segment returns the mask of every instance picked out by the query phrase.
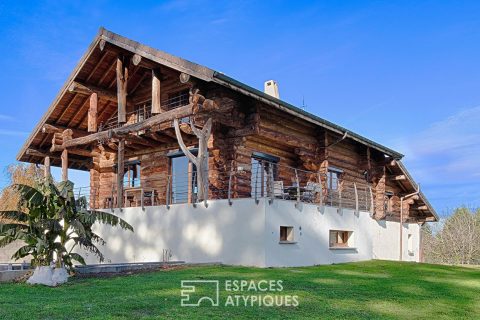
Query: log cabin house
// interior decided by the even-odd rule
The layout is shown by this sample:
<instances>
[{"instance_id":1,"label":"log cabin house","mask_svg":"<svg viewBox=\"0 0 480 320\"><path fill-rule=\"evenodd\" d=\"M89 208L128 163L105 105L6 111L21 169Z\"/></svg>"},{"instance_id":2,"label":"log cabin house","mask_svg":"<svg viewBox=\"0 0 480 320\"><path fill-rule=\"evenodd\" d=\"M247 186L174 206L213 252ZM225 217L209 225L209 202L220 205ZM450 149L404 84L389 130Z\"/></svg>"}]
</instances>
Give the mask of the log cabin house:
<instances>
[{"instance_id":1,"label":"log cabin house","mask_svg":"<svg viewBox=\"0 0 480 320\"><path fill-rule=\"evenodd\" d=\"M117 230L100 230L106 242L106 255L110 262L158 261L165 258L165 250L171 253L173 259L195 262L219 261L223 263L262 266L308 265L370 259L421 260L420 224L437 219L436 213L402 163L402 154L280 100L276 82L265 82L265 92L259 91L221 73L141 44L101 28L98 34L18 154L19 161L44 164L46 176L50 174L50 166L62 167L62 179L68 180L68 169L90 171L90 186L77 190L88 198L91 208L114 211L135 226L135 235L123 234Z\"/></svg>"}]
</instances>

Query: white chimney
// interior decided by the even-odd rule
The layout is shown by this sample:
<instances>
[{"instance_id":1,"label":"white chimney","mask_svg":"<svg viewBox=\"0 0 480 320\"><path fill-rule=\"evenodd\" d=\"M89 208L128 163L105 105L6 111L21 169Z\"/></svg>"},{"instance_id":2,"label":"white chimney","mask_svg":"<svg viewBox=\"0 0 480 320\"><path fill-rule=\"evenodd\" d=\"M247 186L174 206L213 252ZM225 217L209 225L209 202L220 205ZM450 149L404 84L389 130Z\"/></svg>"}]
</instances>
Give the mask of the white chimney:
<instances>
[{"instance_id":1,"label":"white chimney","mask_svg":"<svg viewBox=\"0 0 480 320\"><path fill-rule=\"evenodd\" d=\"M278 85L276 81L272 80L268 80L270 81L266 81L264 85L264 91L265 93L278 99L280 98L279 95Z\"/></svg>"}]
</instances>

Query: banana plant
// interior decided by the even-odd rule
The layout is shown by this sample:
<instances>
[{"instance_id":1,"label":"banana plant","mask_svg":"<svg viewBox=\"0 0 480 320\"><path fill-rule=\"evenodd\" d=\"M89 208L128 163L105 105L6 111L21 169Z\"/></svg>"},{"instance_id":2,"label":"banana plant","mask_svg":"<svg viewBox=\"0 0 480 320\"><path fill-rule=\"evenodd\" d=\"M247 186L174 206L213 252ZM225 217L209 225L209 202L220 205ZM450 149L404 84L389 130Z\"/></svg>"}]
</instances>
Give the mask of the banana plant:
<instances>
[{"instance_id":1,"label":"banana plant","mask_svg":"<svg viewBox=\"0 0 480 320\"><path fill-rule=\"evenodd\" d=\"M4 223L0 225L0 248L18 240L23 241L24 245L13 254L12 259L17 260L28 256L32 256L32 265L39 266L48 266L56 259L57 266L64 266L71 270L75 261L81 264L85 264L85 260L79 253L75 252L75 248L79 247L94 254L100 262L104 262L104 257L98 246L104 245L105 241L93 231L94 223L100 223L119 227L133 232L132 226L122 219L108 212L88 210L85 197L75 199L73 191L73 183L69 180L56 185L50 178L37 183L35 187L24 185L14 185L21 197L21 204L19 210L13 211L0 211L0 218Z\"/></svg>"}]
</instances>

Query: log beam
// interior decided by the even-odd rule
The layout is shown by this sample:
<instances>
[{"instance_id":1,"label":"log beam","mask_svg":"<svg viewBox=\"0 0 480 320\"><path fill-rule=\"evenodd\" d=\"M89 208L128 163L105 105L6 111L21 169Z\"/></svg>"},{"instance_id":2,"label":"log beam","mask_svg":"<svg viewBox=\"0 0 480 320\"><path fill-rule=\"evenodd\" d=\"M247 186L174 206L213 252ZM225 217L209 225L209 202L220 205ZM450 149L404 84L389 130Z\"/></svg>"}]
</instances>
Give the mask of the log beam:
<instances>
[{"instance_id":1,"label":"log beam","mask_svg":"<svg viewBox=\"0 0 480 320\"><path fill-rule=\"evenodd\" d=\"M128 59L124 56L117 56L116 71L117 93L117 100L118 110L117 115L119 124L122 124L126 122L127 87L128 79Z\"/></svg>"},{"instance_id":2,"label":"log beam","mask_svg":"<svg viewBox=\"0 0 480 320\"><path fill-rule=\"evenodd\" d=\"M423 210L421 211L429 210L428 206L424 205L422 205L420 206L411 208L414 210Z\"/></svg>"},{"instance_id":3,"label":"log beam","mask_svg":"<svg viewBox=\"0 0 480 320\"><path fill-rule=\"evenodd\" d=\"M98 102L98 96L95 92L90 95L90 102L88 114L88 132L96 132L98 128L97 127L97 122L98 110L97 106Z\"/></svg>"},{"instance_id":4,"label":"log beam","mask_svg":"<svg viewBox=\"0 0 480 320\"><path fill-rule=\"evenodd\" d=\"M117 96L114 92L107 89L92 85L78 82L74 82L69 86L68 91L72 93L77 93L85 95L91 95L92 93L96 93L99 99L102 99L117 103Z\"/></svg>"},{"instance_id":5,"label":"log beam","mask_svg":"<svg viewBox=\"0 0 480 320\"><path fill-rule=\"evenodd\" d=\"M147 129L158 124L180 118L191 116L193 113L193 109L191 104L185 106L170 110L166 112L153 116L142 122L137 123L116 128L110 130L93 133L84 137L75 138L64 142L62 148L68 148L89 144L100 140L106 140L115 137L124 136L132 132L136 132Z\"/></svg>"},{"instance_id":6,"label":"log beam","mask_svg":"<svg viewBox=\"0 0 480 320\"><path fill-rule=\"evenodd\" d=\"M69 129L69 128L61 126L59 126L48 124L44 124L42 128L42 133L46 134L55 133L62 133L67 129ZM82 137L88 135L89 133L85 131L76 129L70 129L71 130L74 137Z\"/></svg>"},{"instance_id":7,"label":"log beam","mask_svg":"<svg viewBox=\"0 0 480 320\"><path fill-rule=\"evenodd\" d=\"M142 60L142 56L141 56L138 54L134 54L134 56L132 58L132 63L136 66L138 66Z\"/></svg>"}]
</instances>

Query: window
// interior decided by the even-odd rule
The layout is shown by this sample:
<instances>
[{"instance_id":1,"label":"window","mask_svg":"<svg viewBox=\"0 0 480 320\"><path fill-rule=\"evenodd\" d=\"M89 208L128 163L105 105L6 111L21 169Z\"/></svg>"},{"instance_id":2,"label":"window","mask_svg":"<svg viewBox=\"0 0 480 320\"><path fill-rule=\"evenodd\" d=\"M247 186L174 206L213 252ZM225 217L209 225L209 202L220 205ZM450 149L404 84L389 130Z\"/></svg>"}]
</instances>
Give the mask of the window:
<instances>
[{"instance_id":1,"label":"window","mask_svg":"<svg viewBox=\"0 0 480 320\"><path fill-rule=\"evenodd\" d=\"M283 243L293 243L294 241L294 231L292 226L280 226L280 242Z\"/></svg>"},{"instance_id":2,"label":"window","mask_svg":"<svg viewBox=\"0 0 480 320\"><path fill-rule=\"evenodd\" d=\"M385 212L393 212L393 195L395 195L391 192L385 192L384 199L384 206Z\"/></svg>"},{"instance_id":3,"label":"window","mask_svg":"<svg viewBox=\"0 0 480 320\"><path fill-rule=\"evenodd\" d=\"M138 187L141 185L141 181L140 177L141 169L140 162L138 161L131 161L133 162L129 162L125 163L124 172L123 183L124 187L128 187L132 188L134 187Z\"/></svg>"},{"instance_id":4,"label":"window","mask_svg":"<svg viewBox=\"0 0 480 320\"><path fill-rule=\"evenodd\" d=\"M329 240L329 244L330 248L347 248L352 247L352 236L353 232L351 231L334 230L330 230Z\"/></svg>"},{"instance_id":5,"label":"window","mask_svg":"<svg viewBox=\"0 0 480 320\"><path fill-rule=\"evenodd\" d=\"M170 172L172 177L171 182L171 199L172 203L181 203L194 202L197 193L196 178L196 166L190 162L183 152L180 151L167 154L170 159ZM196 155L198 151L197 149L189 149L192 154Z\"/></svg>"},{"instance_id":6,"label":"window","mask_svg":"<svg viewBox=\"0 0 480 320\"><path fill-rule=\"evenodd\" d=\"M329 167L327 173L327 186L329 190L338 190L339 185L340 181L341 175L343 172L343 170L332 167Z\"/></svg>"},{"instance_id":7,"label":"window","mask_svg":"<svg viewBox=\"0 0 480 320\"><path fill-rule=\"evenodd\" d=\"M276 164L279 160L279 158L274 156L257 152L253 152L251 160L251 196L263 197L268 195L268 184L272 181L273 183L277 178L278 172Z\"/></svg>"},{"instance_id":8,"label":"window","mask_svg":"<svg viewBox=\"0 0 480 320\"><path fill-rule=\"evenodd\" d=\"M408 234L407 242L408 252L409 255L413 255L414 254L413 241L413 236L412 234Z\"/></svg>"},{"instance_id":9,"label":"window","mask_svg":"<svg viewBox=\"0 0 480 320\"><path fill-rule=\"evenodd\" d=\"M187 90L183 90L169 94L168 97L168 101L166 101L166 106L168 109L172 109L177 108L181 106L187 105L189 102L189 97L190 97L188 88Z\"/></svg>"}]
</instances>

